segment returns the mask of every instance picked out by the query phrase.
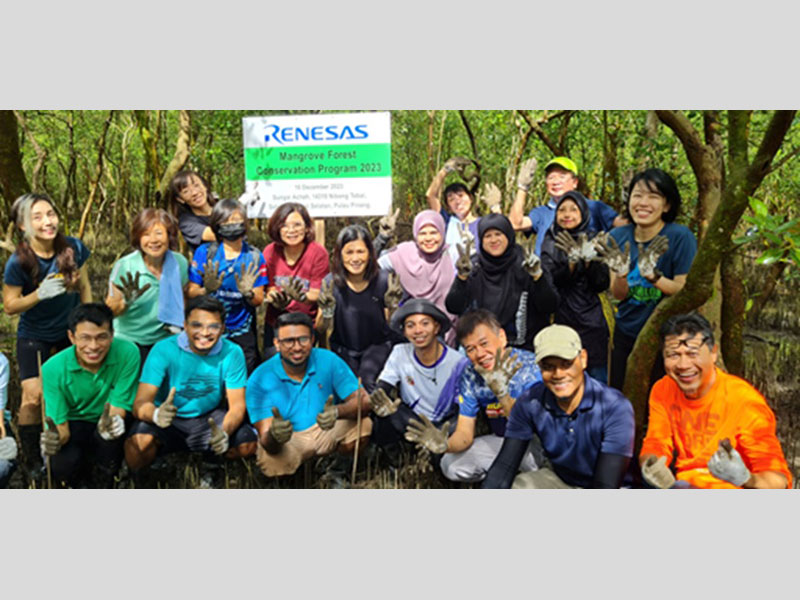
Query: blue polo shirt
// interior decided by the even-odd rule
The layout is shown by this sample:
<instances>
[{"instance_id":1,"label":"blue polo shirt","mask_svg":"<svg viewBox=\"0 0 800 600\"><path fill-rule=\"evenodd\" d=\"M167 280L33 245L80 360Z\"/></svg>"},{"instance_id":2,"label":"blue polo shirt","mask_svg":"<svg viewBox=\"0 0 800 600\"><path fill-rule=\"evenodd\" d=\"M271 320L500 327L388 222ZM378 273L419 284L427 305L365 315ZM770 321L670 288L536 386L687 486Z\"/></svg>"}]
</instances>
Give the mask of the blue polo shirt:
<instances>
[{"instance_id":1,"label":"blue polo shirt","mask_svg":"<svg viewBox=\"0 0 800 600\"><path fill-rule=\"evenodd\" d=\"M244 388L247 381L246 365L243 351L240 346L222 337L207 355L196 354L190 348L186 331L156 343L148 354L139 381L159 387L155 403L158 406L165 400L171 387L177 388L173 403L178 408L177 416L181 418L189 418L203 415L217 408L221 403L224 391Z\"/></svg>"},{"instance_id":2,"label":"blue polo shirt","mask_svg":"<svg viewBox=\"0 0 800 600\"><path fill-rule=\"evenodd\" d=\"M531 229L527 234L536 234L535 253L541 257L541 248L546 232L554 221L557 202L551 197L546 204L532 209L528 215L532 224ZM599 232L610 231L613 227L613 222L618 213L610 206L601 201L587 199L590 215L589 229Z\"/></svg>"},{"instance_id":3,"label":"blue polo shirt","mask_svg":"<svg viewBox=\"0 0 800 600\"><path fill-rule=\"evenodd\" d=\"M540 382L524 392L514 405L506 427L505 438L530 440L535 432L540 437L545 454L552 464L553 469L562 480L571 485L585 488L591 486L595 468L600 453L615 454L629 457L633 456L634 432L634 412L630 401L618 391L599 382L584 373L585 383L583 397L578 407L571 415L567 415L557 404L555 396Z\"/></svg>"},{"instance_id":4,"label":"blue polo shirt","mask_svg":"<svg viewBox=\"0 0 800 600\"><path fill-rule=\"evenodd\" d=\"M326 349L312 348L308 361L306 372L302 380L298 382L286 375L279 353L260 365L252 374L247 382L246 395L246 404L251 423L273 417L272 408L277 407L282 417L291 421L294 431L303 431L315 425L317 415L322 411L329 396L334 394L334 404L340 404L359 387L358 380L345 362L334 353Z\"/></svg>"},{"instance_id":5,"label":"blue polo shirt","mask_svg":"<svg viewBox=\"0 0 800 600\"><path fill-rule=\"evenodd\" d=\"M458 400L459 414L467 417L474 418L478 416L480 410L484 410L493 434L502 437L505 431L507 418L499 401L471 363L464 370L458 382ZM519 349L513 349L511 353L512 357L520 361L521 367L514 375L509 383L509 395L514 398L520 398L523 391L542 381L541 372L535 360L535 355L531 352Z\"/></svg>"}]
</instances>

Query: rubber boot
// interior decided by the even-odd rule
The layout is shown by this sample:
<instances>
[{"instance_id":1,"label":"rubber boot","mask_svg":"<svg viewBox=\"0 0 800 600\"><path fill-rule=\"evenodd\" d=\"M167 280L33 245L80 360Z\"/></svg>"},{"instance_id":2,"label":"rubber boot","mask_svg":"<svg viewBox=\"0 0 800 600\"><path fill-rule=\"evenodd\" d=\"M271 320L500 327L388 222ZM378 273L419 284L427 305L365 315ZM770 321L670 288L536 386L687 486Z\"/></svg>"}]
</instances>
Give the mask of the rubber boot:
<instances>
[{"instance_id":1,"label":"rubber boot","mask_svg":"<svg viewBox=\"0 0 800 600\"><path fill-rule=\"evenodd\" d=\"M42 429L40 424L34 425L18 425L20 448L20 461L23 475L28 486L33 484L37 487L41 487L44 467L40 451L40 436Z\"/></svg>"}]
</instances>

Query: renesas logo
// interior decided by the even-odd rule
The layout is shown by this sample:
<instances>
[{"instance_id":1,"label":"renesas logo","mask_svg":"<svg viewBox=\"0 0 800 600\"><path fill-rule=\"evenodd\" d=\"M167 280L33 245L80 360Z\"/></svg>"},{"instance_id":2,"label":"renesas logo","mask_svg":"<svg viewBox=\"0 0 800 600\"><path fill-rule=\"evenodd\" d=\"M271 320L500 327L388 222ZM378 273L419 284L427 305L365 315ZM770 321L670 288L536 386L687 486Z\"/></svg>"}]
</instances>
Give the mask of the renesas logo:
<instances>
[{"instance_id":1,"label":"renesas logo","mask_svg":"<svg viewBox=\"0 0 800 600\"><path fill-rule=\"evenodd\" d=\"M367 125L365 124L352 126L346 125L342 127L338 125L306 127L280 127L274 124L265 125L264 142L274 142L279 144L306 141L362 140L368 138Z\"/></svg>"}]
</instances>

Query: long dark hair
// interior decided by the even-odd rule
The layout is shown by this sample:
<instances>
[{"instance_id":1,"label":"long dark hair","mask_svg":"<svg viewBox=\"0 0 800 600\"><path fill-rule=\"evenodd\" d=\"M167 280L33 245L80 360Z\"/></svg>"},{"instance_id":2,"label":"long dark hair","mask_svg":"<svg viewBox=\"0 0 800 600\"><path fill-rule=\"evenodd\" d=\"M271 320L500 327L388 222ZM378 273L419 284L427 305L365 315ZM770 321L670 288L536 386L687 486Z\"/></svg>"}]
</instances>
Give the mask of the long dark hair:
<instances>
[{"instance_id":1,"label":"long dark hair","mask_svg":"<svg viewBox=\"0 0 800 600\"><path fill-rule=\"evenodd\" d=\"M211 189L206 179L196 172L189 170L182 170L171 178L167 191L167 200L171 213L176 219L180 217L181 212L186 210L191 211L191 208L180 201L179 196L181 191L188 186L192 178L196 178L203 183L206 189L206 200L212 208L216 202L216 197L212 194Z\"/></svg>"},{"instance_id":2,"label":"long dark hair","mask_svg":"<svg viewBox=\"0 0 800 600\"><path fill-rule=\"evenodd\" d=\"M332 258L332 271L334 284L338 287L344 287L346 284L346 273L343 265L341 256L344 246L348 243L359 240L363 241L366 246L368 253L368 261L364 276L367 281L371 281L378 273L378 266L375 251L370 236L366 229L361 225L356 224L348 226L341 230L337 238Z\"/></svg>"},{"instance_id":3,"label":"long dark hair","mask_svg":"<svg viewBox=\"0 0 800 600\"><path fill-rule=\"evenodd\" d=\"M20 239L16 247L16 252L23 270L28 273L32 281L36 286L39 273L39 265L37 257L30 245L30 240L33 235L31 213L34 205L41 201L47 202L58 215L58 210L52 199L48 195L41 193L27 193L17 198L11 208L11 218L15 222ZM67 281L71 281L78 269L74 249L69 243L66 236L59 229L53 242L57 268Z\"/></svg>"}]
</instances>

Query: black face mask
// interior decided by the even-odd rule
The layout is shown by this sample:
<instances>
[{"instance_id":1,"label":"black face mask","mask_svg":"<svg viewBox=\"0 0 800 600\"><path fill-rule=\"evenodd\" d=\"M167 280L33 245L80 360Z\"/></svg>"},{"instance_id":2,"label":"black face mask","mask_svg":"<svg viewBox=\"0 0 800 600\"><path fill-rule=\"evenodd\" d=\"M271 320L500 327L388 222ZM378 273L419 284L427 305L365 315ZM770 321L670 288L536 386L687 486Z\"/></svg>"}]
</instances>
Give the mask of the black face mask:
<instances>
[{"instance_id":1,"label":"black face mask","mask_svg":"<svg viewBox=\"0 0 800 600\"><path fill-rule=\"evenodd\" d=\"M245 235L246 228L244 223L236 223L232 224L224 224L219 226L218 231L218 235L223 239L231 241L231 240L235 240Z\"/></svg>"}]
</instances>

